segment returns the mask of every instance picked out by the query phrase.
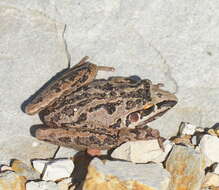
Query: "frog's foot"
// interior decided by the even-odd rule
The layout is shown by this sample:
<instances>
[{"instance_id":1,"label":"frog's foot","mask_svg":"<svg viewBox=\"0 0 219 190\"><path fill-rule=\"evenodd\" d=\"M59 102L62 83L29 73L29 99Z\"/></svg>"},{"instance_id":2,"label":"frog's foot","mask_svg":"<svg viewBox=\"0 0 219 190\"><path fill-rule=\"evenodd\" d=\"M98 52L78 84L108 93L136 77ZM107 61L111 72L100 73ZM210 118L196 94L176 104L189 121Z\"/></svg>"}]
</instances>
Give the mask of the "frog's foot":
<instances>
[{"instance_id":1,"label":"frog's foot","mask_svg":"<svg viewBox=\"0 0 219 190\"><path fill-rule=\"evenodd\" d=\"M71 68L70 68L64 72L58 77L54 80L53 80L42 90L32 99L30 103L26 105L25 110L26 114L32 115L39 112L47 107L53 103L60 97L68 94L75 91L82 86L83 86L91 82L95 79L96 75L99 70L108 71L112 71L116 70L112 67L102 66L98 66L86 61L90 58L86 55L80 62Z\"/></svg>"},{"instance_id":2,"label":"frog's foot","mask_svg":"<svg viewBox=\"0 0 219 190\"><path fill-rule=\"evenodd\" d=\"M115 71L115 68L114 67L102 66L95 66L97 67L97 71L101 70L104 71ZM89 58L90 57L86 56L84 57L80 60L80 62L74 67L82 66L80 65L86 64Z\"/></svg>"},{"instance_id":3,"label":"frog's foot","mask_svg":"<svg viewBox=\"0 0 219 190\"><path fill-rule=\"evenodd\" d=\"M115 68L114 67L102 66L97 66L98 71L102 70L103 71L115 71Z\"/></svg>"},{"instance_id":4,"label":"frog's foot","mask_svg":"<svg viewBox=\"0 0 219 190\"><path fill-rule=\"evenodd\" d=\"M87 149L87 153L92 156L100 156L101 154L101 150L97 149Z\"/></svg>"}]
</instances>

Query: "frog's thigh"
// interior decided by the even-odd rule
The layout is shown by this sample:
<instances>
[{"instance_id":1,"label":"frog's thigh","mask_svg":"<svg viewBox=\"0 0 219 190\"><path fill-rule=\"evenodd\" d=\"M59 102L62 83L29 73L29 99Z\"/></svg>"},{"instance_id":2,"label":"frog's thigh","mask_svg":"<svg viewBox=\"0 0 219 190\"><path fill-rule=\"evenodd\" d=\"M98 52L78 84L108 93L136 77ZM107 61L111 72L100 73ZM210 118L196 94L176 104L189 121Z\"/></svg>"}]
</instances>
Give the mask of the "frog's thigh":
<instances>
[{"instance_id":1,"label":"frog's thigh","mask_svg":"<svg viewBox=\"0 0 219 190\"><path fill-rule=\"evenodd\" d=\"M55 102L55 100L62 96L62 95L66 95L77 90L79 88L91 82L95 79L98 70L103 70L112 71L115 69L111 67L99 66L98 66L89 62L86 62L87 57L86 57L81 60L79 64L78 64L66 71L62 73L62 75L58 78L54 80L45 88L38 93L33 99L25 108L25 112L30 115L32 115L39 112L48 106Z\"/></svg>"},{"instance_id":2,"label":"frog's thigh","mask_svg":"<svg viewBox=\"0 0 219 190\"><path fill-rule=\"evenodd\" d=\"M66 129L60 128L43 127L38 129L37 129L34 135L37 139L44 141L47 141L56 145L68 147L80 150L84 150L89 148L92 149L98 149L102 150L105 149L109 149L117 145L117 140L115 136L109 135L92 133L87 131L82 131L78 129L77 130L73 128Z\"/></svg>"},{"instance_id":3,"label":"frog's thigh","mask_svg":"<svg viewBox=\"0 0 219 190\"><path fill-rule=\"evenodd\" d=\"M80 146L78 145L77 140L77 139L80 135L77 131L73 130L69 130L61 128L54 128L43 126L43 127L36 129L34 136L39 140L49 142L56 145L61 146L63 146L76 149L79 150L83 150L87 149L87 145L85 144L80 144Z\"/></svg>"}]
</instances>

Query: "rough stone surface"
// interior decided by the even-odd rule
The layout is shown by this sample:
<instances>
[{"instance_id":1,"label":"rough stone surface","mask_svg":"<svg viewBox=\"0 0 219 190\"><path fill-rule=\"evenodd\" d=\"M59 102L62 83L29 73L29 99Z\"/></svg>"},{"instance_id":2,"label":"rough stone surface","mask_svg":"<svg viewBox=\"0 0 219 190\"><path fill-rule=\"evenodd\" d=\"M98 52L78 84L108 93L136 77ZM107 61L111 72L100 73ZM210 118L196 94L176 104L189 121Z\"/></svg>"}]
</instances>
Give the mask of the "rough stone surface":
<instances>
[{"instance_id":1,"label":"rough stone surface","mask_svg":"<svg viewBox=\"0 0 219 190\"><path fill-rule=\"evenodd\" d=\"M57 183L58 185L58 190L71 190L71 189L68 188L71 188L72 180L71 176L70 178L67 178ZM73 185L72 187L72 190L74 190L73 189Z\"/></svg>"},{"instance_id":2,"label":"rough stone surface","mask_svg":"<svg viewBox=\"0 0 219 190\"><path fill-rule=\"evenodd\" d=\"M38 160L34 160L33 159L32 164L35 170L39 172L40 173L42 173L46 165L46 164L50 162L50 160L43 160L39 159L41 160L36 159Z\"/></svg>"},{"instance_id":3,"label":"rough stone surface","mask_svg":"<svg viewBox=\"0 0 219 190\"><path fill-rule=\"evenodd\" d=\"M213 163L214 162L219 162L219 138L216 136L208 135L204 135L201 140L199 146L199 147L201 151L206 157L209 160Z\"/></svg>"},{"instance_id":4,"label":"rough stone surface","mask_svg":"<svg viewBox=\"0 0 219 190\"><path fill-rule=\"evenodd\" d=\"M78 151L75 150L71 148L61 147L60 147L55 156L55 158L73 158L74 156Z\"/></svg>"},{"instance_id":5,"label":"rough stone surface","mask_svg":"<svg viewBox=\"0 0 219 190\"><path fill-rule=\"evenodd\" d=\"M15 171L17 175L25 177L28 180L35 180L40 178L40 173L31 167L28 166L24 163L18 160L14 160L12 163L11 167L13 171L14 170Z\"/></svg>"},{"instance_id":6,"label":"rough stone surface","mask_svg":"<svg viewBox=\"0 0 219 190\"><path fill-rule=\"evenodd\" d=\"M189 123L182 123L180 127L180 134L183 135L193 135L194 134L196 130L196 126Z\"/></svg>"},{"instance_id":7,"label":"rough stone surface","mask_svg":"<svg viewBox=\"0 0 219 190\"><path fill-rule=\"evenodd\" d=\"M204 181L202 185L202 187L209 187L214 186L214 187L218 186L219 188L219 175L212 173L207 173L207 174L204 179Z\"/></svg>"},{"instance_id":8,"label":"rough stone surface","mask_svg":"<svg viewBox=\"0 0 219 190\"><path fill-rule=\"evenodd\" d=\"M202 127L211 126L218 122L219 103L218 99L219 95L219 80L218 76L219 68L218 61L219 57L218 48L219 38L218 14L219 1L210 0L201 2L182 0L183 1L139 0L134 1L128 0L108 0L82 1L78 0L72 1L68 0L64 1L53 0L47 1L25 0L0 0L0 74L1 86L0 91L1 101L0 122L1 144L11 137L8 146L17 144L12 140L17 136L29 136L29 129L31 125L40 123L37 116L30 117L22 112L20 108L23 101L36 91L56 73L68 66L68 56L66 52L65 39L68 50L71 56L72 65L79 61L84 55L89 55L92 61L100 65L116 66L116 73L101 72L98 77L138 75L143 78L149 78L155 83L161 82L165 84L165 88L176 94L179 99L178 105L158 120L152 122L151 126L160 130L162 136L169 137L176 134L178 130L178 126L181 121L186 121ZM11 154L18 149L14 147Z\"/></svg>"},{"instance_id":9,"label":"rough stone surface","mask_svg":"<svg viewBox=\"0 0 219 190\"><path fill-rule=\"evenodd\" d=\"M216 168L215 166L213 173L214 171L214 173L219 175L219 164L217 163Z\"/></svg>"},{"instance_id":10,"label":"rough stone surface","mask_svg":"<svg viewBox=\"0 0 219 190\"><path fill-rule=\"evenodd\" d=\"M46 167L43 174L42 179L45 180L50 180L54 181L59 180L66 177L70 177L71 174L74 168L74 165L72 160L68 159L56 159L58 160L54 160L46 164Z\"/></svg>"},{"instance_id":11,"label":"rough stone surface","mask_svg":"<svg viewBox=\"0 0 219 190\"><path fill-rule=\"evenodd\" d=\"M5 171L13 171L12 168L6 165L1 165L0 168L0 173L4 172Z\"/></svg>"},{"instance_id":12,"label":"rough stone surface","mask_svg":"<svg viewBox=\"0 0 219 190\"><path fill-rule=\"evenodd\" d=\"M67 57L63 41L62 34L64 30L64 24L56 22L54 19L36 9L32 6L33 9L28 9L23 2L15 1L11 2L6 0L0 1L0 63L1 67L0 72L0 80L5 82L1 84L0 92L1 100L0 105L1 109L0 114L0 132L1 136L0 145L0 149L5 151L0 155L0 159L7 157L21 159L21 157L14 157L20 154L29 157L33 155L37 157L44 154L46 156L51 153L51 148L47 147L48 151L45 151L45 147L37 150L30 146L33 144L25 142L30 135L29 128L34 124L41 123L36 115L32 117L25 114L21 110L23 102L46 82L55 73L66 67L67 67ZM30 4L36 4L32 0ZM33 148L33 152L29 150Z\"/></svg>"},{"instance_id":13,"label":"rough stone surface","mask_svg":"<svg viewBox=\"0 0 219 190\"><path fill-rule=\"evenodd\" d=\"M0 148L1 152L0 156L0 160L4 160L7 161L13 158L16 159L21 160L27 164L30 165L30 161L31 159L42 158L40 159L52 157L57 148L57 146L39 141L29 136L28 137L24 136L17 136L15 137L9 137L7 140L3 141L0 140Z\"/></svg>"},{"instance_id":14,"label":"rough stone surface","mask_svg":"<svg viewBox=\"0 0 219 190\"><path fill-rule=\"evenodd\" d=\"M192 144L196 146L198 142L197 141L197 136L193 136L191 140Z\"/></svg>"},{"instance_id":15,"label":"rough stone surface","mask_svg":"<svg viewBox=\"0 0 219 190\"><path fill-rule=\"evenodd\" d=\"M170 172L171 176L170 189L173 190L199 190L201 186L203 178L204 178L204 170L206 166L206 162L204 156L199 152L189 147L183 146L175 145L172 150L166 162L166 169Z\"/></svg>"},{"instance_id":16,"label":"rough stone surface","mask_svg":"<svg viewBox=\"0 0 219 190\"><path fill-rule=\"evenodd\" d=\"M124 190L132 189L132 190L136 189L143 190L167 190L169 183L170 177L169 173L158 164L136 164L128 162L114 161L107 161L104 163L98 159L93 159L89 167L88 173L83 188L89 190L94 189L98 190L102 189L109 190L113 189Z\"/></svg>"},{"instance_id":17,"label":"rough stone surface","mask_svg":"<svg viewBox=\"0 0 219 190\"><path fill-rule=\"evenodd\" d=\"M144 141L128 142L123 144L119 147L114 150L111 155L114 158L130 161L136 163L146 163L150 161L155 162L160 162L164 161L167 155L171 149L173 145L174 144L167 140L163 143L164 149L164 151L161 149L159 145L157 140L147 140L149 141Z\"/></svg>"},{"instance_id":18,"label":"rough stone surface","mask_svg":"<svg viewBox=\"0 0 219 190\"><path fill-rule=\"evenodd\" d=\"M18 175L14 172L10 171L5 171L7 172L0 173L0 190L25 190L25 186L26 180L24 177Z\"/></svg>"},{"instance_id":19,"label":"rough stone surface","mask_svg":"<svg viewBox=\"0 0 219 190\"><path fill-rule=\"evenodd\" d=\"M60 190L62 189L58 189L58 185L54 182L50 181L46 182L48 181L31 181L27 183L26 186L26 190Z\"/></svg>"}]
</instances>

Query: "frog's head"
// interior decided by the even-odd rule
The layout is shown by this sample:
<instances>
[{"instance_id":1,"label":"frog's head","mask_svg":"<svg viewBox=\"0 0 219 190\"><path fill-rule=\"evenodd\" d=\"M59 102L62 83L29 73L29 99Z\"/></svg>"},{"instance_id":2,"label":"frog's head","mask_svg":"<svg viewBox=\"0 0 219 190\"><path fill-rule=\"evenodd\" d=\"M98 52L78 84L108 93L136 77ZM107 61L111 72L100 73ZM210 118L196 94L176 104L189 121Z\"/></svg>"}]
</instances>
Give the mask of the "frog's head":
<instances>
[{"instance_id":1,"label":"frog's head","mask_svg":"<svg viewBox=\"0 0 219 190\"><path fill-rule=\"evenodd\" d=\"M160 88L163 87L163 84L159 84L153 85L148 79L147 82L150 85L143 85L145 86L144 90L147 91L148 97L147 95L147 99L144 103L139 109L139 107L134 111L128 114L126 118L126 126L130 127L143 126L152 121L160 117L166 112L174 106L176 105L177 101L177 97L173 94L169 92L162 89Z\"/></svg>"}]
</instances>

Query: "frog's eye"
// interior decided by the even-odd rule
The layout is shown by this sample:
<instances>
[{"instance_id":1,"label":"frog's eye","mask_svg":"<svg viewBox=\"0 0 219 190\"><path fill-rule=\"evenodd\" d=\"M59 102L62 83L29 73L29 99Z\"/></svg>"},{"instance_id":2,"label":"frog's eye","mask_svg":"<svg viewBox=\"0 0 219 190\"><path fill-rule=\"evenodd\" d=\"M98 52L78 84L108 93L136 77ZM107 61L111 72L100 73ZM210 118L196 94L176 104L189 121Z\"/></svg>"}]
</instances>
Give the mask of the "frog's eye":
<instances>
[{"instance_id":1,"label":"frog's eye","mask_svg":"<svg viewBox=\"0 0 219 190\"><path fill-rule=\"evenodd\" d=\"M129 116L129 121L132 122L137 122L139 120L140 116L140 114L136 112L135 113L131 113Z\"/></svg>"}]
</instances>

